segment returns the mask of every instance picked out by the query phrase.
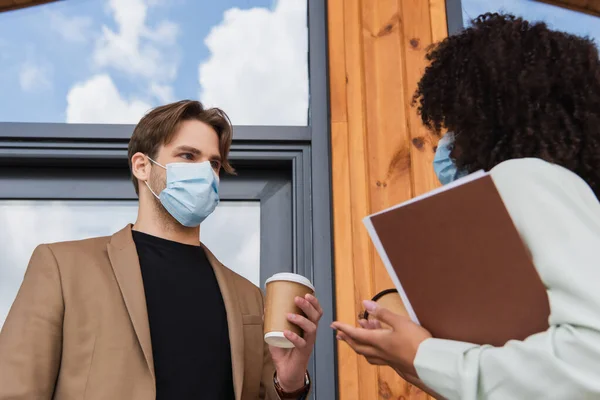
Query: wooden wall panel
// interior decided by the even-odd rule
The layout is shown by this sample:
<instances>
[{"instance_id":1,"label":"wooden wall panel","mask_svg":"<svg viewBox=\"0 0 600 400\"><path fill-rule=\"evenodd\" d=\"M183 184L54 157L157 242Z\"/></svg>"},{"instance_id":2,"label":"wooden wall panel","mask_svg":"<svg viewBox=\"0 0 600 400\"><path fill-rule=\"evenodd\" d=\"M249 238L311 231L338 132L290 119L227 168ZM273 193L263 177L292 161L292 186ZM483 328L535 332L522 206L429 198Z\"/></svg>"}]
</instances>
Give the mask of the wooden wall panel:
<instances>
[{"instance_id":1,"label":"wooden wall panel","mask_svg":"<svg viewBox=\"0 0 600 400\"><path fill-rule=\"evenodd\" d=\"M368 188L371 210L384 209L387 205L410 199L411 193L409 134L405 128L405 100L403 94L405 86L404 77L397 71L402 62L402 45L399 33L401 29L400 14L400 4L395 0L363 0L363 51L365 60L372 60L364 63L365 73L365 112L367 119L367 140L369 176ZM393 394L406 392L406 384L400 380L392 369L379 366L377 387L381 398L395 398ZM367 298L375 293L394 286L376 252L371 251L370 265L377 265L370 271L373 281L373 290Z\"/></svg>"},{"instance_id":2,"label":"wooden wall panel","mask_svg":"<svg viewBox=\"0 0 600 400\"><path fill-rule=\"evenodd\" d=\"M430 2L421 0L400 0L402 7L402 15L406 16L403 25L404 29L401 31L404 51L404 62L403 66L406 83L406 89L404 93L406 100L407 128L411 138L411 169L413 192L415 196L420 195L436 187L439 183L432 169L432 165L434 153L433 149L438 143L423 125L415 107L411 107L411 100L426 66L425 56L427 47L432 44Z\"/></svg>"},{"instance_id":3,"label":"wooden wall panel","mask_svg":"<svg viewBox=\"0 0 600 400\"><path fill-rule=\"evenodd\" d=\"M586 13L597 16L600 16L600 0L536 0L538 1L570 9L574 11Z\"/></svg>"},{"instance_id":4,"label":"wooden wall panel","mask_svg":"<svg viewBox=\"0 0 600 400\"><path fill-rule=\"evenodd\" d=\"M370 206L369 197L364 195L368 180L366 114L353 111L364 108L365 92L363 53L362 40L363 29L362 20L361 0L345 0L345 49L346 63L348 130L349 149L350 195L352 206L350 215L362 215L369 212ZM360 266L371 264L373 249L369 245L367 232L363 229L361 220L357 218L351 218L350 225L352 236L352 244L354 277L355 311L353 316L355 321L361 308L361 299L367 297L373 292L371 271ZM369 393L368 388L377 383L377 371L368 364L364 358L357 357L359 393L364 399Z\"/></svg>"},{"instance_id":5,"label":"wooden wall panel","mask_svg":"<svg viewBox=\"0 0 600 400\"><path fill-rule=\"evenodd\" d=\"M28 7L33 6L39 5L56 1L60 0L0 0L0 12L3 12L15 10Z\"/></svg>"},{"instance_id":6,"label":"wooden wall panel","mask_svg":"<svg viewBox=\"0 0 600 400\"><path fill-rule=\"evenodd\" d=\"M446 5L445 0L430 0L429 2L431 29L432 40L434 43L443 40L447 36L448 32L448 26L446 16Z\"/></svg>"},{"instance_id":7,"label":"wooden wall panel","mask_svg":"<svg viewBox=\"0 0 600 400\"><path fill-rule=\"evenodd\" d=\"M447 33L445 0L328 0L329 50L333 185L334 241L337 319L353 323L362 310L362 300L370 298L377 292L394 286L373 246L361 221L367 215L432 189L438 185L431 166L436 141L421 124L415 109L411 107L412 96L425 65L425 50L432 40L441 40ZM339 391L341 400L406 399L428 399L424 393L402 381L392 369L372 367L343 343L338 346Z\"/></svg>"}]
</instances>

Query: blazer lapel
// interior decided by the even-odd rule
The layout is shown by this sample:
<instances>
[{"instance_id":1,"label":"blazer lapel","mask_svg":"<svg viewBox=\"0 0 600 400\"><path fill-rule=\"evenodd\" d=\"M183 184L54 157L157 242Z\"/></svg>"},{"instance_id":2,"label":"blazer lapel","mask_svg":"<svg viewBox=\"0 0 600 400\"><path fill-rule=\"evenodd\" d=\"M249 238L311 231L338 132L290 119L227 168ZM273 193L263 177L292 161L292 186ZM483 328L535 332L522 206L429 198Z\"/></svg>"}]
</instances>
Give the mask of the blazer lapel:
<instances>
[{"instance_id":1,"label":"blazer lapel","mask_svg":"<svg viewBox=\"0 0 600 400\"><path fill-rule=\"evenodd\" d=\"M153 379L155 379L154 367L149 324L148 319L144 288L137 251L132 236L130 224L125 228L113 235L107 247L109 258L119 286L134 329L140 344L147 364Z\"/></svg>"},{"instance_id":2,"label":"blazer lapel","mask_svg":"<svg viewBox=\"0 0 600 400\"><path fill-rule=\"evenodd\" d=\"M203 247L212 266L222 295L227 315L228 326L232 361L232 370L236 400L240 400L242 395L244 372L244 344L243 325L241 312L237 295L231 279L229 279L228 271L204 245Z\"/></svg>"}]
</instances>

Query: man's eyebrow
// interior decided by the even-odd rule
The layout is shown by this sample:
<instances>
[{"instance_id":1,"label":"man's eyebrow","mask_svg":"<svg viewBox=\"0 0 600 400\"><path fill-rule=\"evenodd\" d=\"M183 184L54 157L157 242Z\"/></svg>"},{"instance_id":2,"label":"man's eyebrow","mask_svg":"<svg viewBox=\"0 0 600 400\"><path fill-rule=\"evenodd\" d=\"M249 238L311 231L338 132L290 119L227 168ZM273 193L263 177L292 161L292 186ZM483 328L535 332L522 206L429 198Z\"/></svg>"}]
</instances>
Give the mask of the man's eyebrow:
<instances>
[{"instance_id":1,"label":"man's eyebrow","mask_svg":"<svg viewBox=\"0 0 600 400\"><path fill-rule=\"evenodd\" d=\"M182 146L178 146L178 147L174 149L174 152L187 152L191 153L195 155L200 155L202 154L201 150L198 149L194 147L183 145Z\"/></svg>"},{"instance_id":2,"label":"man's eyebrow","mask_svg":"<svg viewBox=\"0 0 600 400\"><path fill-rule=\"evenodd\" d=\"M174 149L174 153L183 152L188 152L198 156L202 155L202 151L194 147L185 145L181 145ZM219 154L209 157L213 161L217 161L221 162L222 158L220 154Z\"/></svg>"}]
</instances>

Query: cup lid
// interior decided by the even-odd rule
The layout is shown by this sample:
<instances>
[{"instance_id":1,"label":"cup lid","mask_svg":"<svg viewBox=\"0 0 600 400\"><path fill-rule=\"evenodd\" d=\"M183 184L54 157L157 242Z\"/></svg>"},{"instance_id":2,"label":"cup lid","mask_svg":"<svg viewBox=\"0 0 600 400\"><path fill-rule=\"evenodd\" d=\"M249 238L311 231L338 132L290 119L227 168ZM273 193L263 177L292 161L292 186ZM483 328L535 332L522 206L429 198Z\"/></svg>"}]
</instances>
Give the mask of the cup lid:
<instances>
[{"instance_id":1,"label":"cup lid","mask_svg":"<svg viewBox=\"0 0 600 400\"><path fill-rule=\"evenodd\" d=\"M285 273L278 273L274 275L267 279L265 284L276 281L288 281L298 283L308 287L315 293L315 289L309 279L301 275L297 274L284 272Z\"/></svg>"},{"instance_id":2,"label":"cup lid","mask_svg":"<svg viewBox=\"0 0 600 400\"><path fill-rule=\"evenodd\" d=\"M266 343L272 346L282 348L295 348L294 344L285 337L283 332L279 331L271 331L273 332L268 332L264 335L264 339Z\"/></svg>"}]
</instances>

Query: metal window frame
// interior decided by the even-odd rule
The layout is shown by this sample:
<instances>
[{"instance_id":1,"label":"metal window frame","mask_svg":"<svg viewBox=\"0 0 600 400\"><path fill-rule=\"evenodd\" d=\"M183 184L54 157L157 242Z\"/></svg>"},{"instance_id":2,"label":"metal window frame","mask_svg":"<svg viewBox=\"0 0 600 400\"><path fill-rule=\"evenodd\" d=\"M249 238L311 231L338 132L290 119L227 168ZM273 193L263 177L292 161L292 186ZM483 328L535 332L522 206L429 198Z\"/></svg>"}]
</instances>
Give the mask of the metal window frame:
<instances>
[{"instance_id":1,"label":"metal window frame","mask_svg":"<svg viewBox=\"0 0 600 400\"><path fill-rule=\"evenodd\" d=\"M334 320L334 282L332 248L331 183L328 64L327 53L327 9L326 0L307 0L309 47L308 63L309 75L309 121L307 126L236 126L231 155L234 162L260 167L267 167L283 163L291 167L293 200L294 271L304 274L313 281L324 312L321 322L311 366L313 388L311 398L326 400L337 398L337 370L335 338L328 325ZM0 123L0 164L5 166L42 165L48 166L61 165L76 168L83 163L96 166L122 166L126 157L123 152L134 125L40 123L6 123Z\"/></svg>"},{"instance_id":2,"label":"metal window frame","mask_svg":"<svg viewBox=\"0 0 600 400\"><path fill-rule=\"evenodd\" d=\"M125 167L115 168L45 168L22 166L8 170L0 169L0 207L8 206L10 210L11 204L36 206L50 202L63 202L67 205L74 202L83 203L108 204L112 203L129 204L137 208L138 198L133 189L130 177ZM292 207L293 200L291 175L284 169L257 170L249 168L243 171L243 175L221 180L220 197L225 203L248 202L260 204L260 271L259 281L264 282L269 277L278 272L292 272L294 267L293 250L296 246L292 229L294 217L293 213L302 214Z\"/></svg>"},{"instance_id":3,"label":"metal window frame","mask_svg":"<svg viewBox=\"0 0 600 400\"><path fill-rule=\"evenodd\" d=\"M338 398L337 350L334 333L328 327L335 318L335 293L332 230L331 146L330 125L327 10L327 0L308 0L309 52L309 65L310 121L309 126L311 130L311 176L307 177L311 184L312 201L311 202L312 212L310 224L312 242L313 246L309 254L313 273L312 277L324 314L320 323L314 355L316 374L312 377L315 384L313 392L316 399L327 400Z\"/></svg>"},{"instance_id":4,"label":"metal window frame","mask_svg":"<svg viewBox=\"0 0 600 400\"><path fill-rule=\"evenodd\" d=\"M464 28L464 24L462 12L462 4L461 0L446 0L446 11L448 31L449 35L453 35L461 32Z\"/></svg>"},{"instance_id":5,"label":"metal window frame","mask_svg":"<svg viewBox=\"0 0 600 400\"><path fill-rule=\"evenodd\" d=\"M72 167L73 160L69 158L66 164L64 158L41 158L31 159L26 163L17 164L8 162L5 157L0 160L0 201L124 201L137 203L138 198L133 187L126 163L128 151L124 148L119 150L120 157L98 168L95 159L87 159L82 151L78 149L77 169ZM261 256L260 271L260 282L264 282L270 276L284 270L305 274L304 265L296 265L293 255L294 249L304 246L304 238L294 234L295 221L302 218L305 210L301 192L294 193L292 172L293 168L291 162L276 168L258 169L250 165L240 166L239 175L222 177L220 188L221 200L230 202L243 201L259 202L261 207L260 218L260 252ZM302 156L300 152L291 151L288 156L290 161L295 157ZM300 204L296 208L293 203ZM282 156L280 161L286 161Z\"/></svg>"}]
</instances>

